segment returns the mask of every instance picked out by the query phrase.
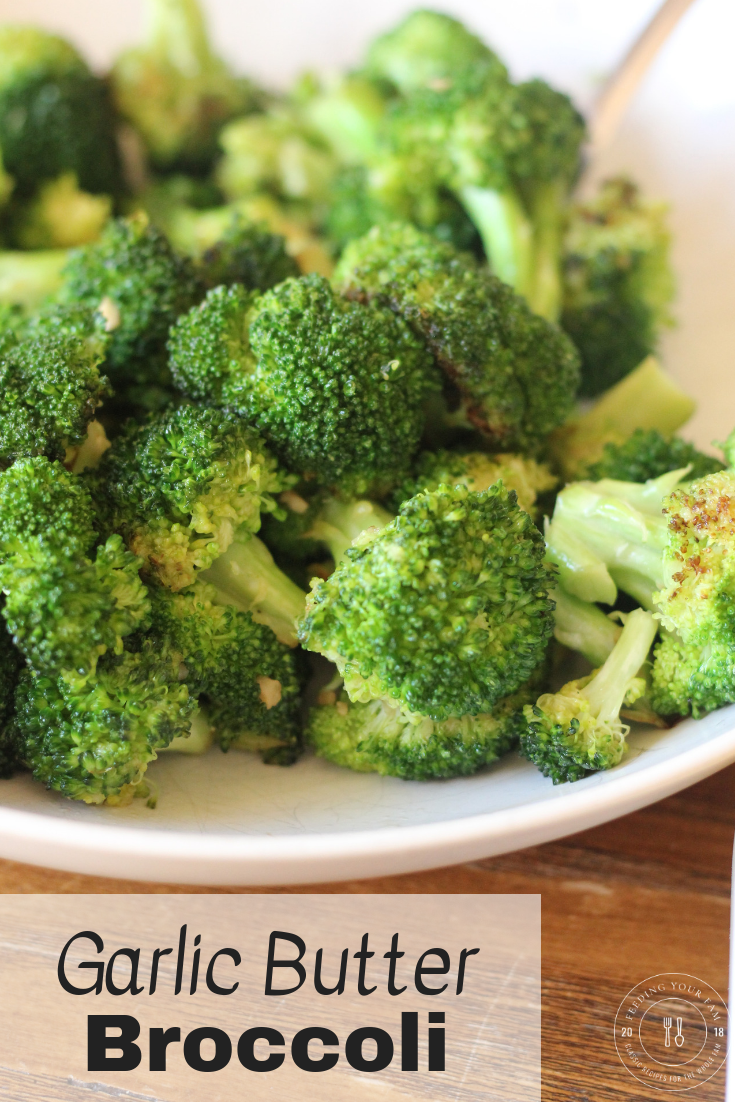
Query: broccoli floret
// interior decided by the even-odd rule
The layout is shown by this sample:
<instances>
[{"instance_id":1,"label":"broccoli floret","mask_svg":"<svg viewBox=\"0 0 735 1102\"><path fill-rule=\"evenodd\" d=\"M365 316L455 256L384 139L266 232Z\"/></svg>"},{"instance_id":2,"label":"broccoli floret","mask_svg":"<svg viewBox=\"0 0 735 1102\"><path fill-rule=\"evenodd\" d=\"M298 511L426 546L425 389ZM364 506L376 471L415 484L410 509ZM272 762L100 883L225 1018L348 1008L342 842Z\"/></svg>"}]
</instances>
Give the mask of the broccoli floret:
<instances>
[{"instance_id":1,"label":"broccoli floret","mask_svg":"<svg viewBox=\"0 0 735 1102\"><path fill-rule=\"evenodd\" d=\"M83 312L56 310L40 317L18 334L22 339L4 350L0 365L0 457L7 462L21 456L45 455L61 459L70 445L79 444L85 438L88 425L109 390L107 379L98 371L105 354L105 343L95 331L91 316Z\"/></svg>"},{"instance_id":2,"label":"broccoli floret","mask_svg":"<svg viewBox=\"0 0 735 1102\"><path fill-rule=\"evenodd\" d=\"M687 478L695 480L724 469L725 464L716 458L698 451L694 445L678 437L668 439L655 429L636 429L627 440L619 444L610 442L605 445L602 458L588 468L587 477L593 480L610 479L633 482L645 482L670 471L690 467Z\"/></svg>"},{"instance_id":3,"label":"broccoli floret","mask_svg":"<svg viewBox=\"0 0 735 1102\"><path fill-rule=\"evenodd\" d=\"M211 567L201 573L201 580L215 586L217 601L252 614L253 620L270 628L280 642L292 647L297 643L296 622L303 615L306 595L276 564L266 545L256 536L248 537L241 529L227 551L216 559Z\"/></svg>"},{"instance_id":4,"label":"broccoli floret","mask_svg":"<svg viewBox=\"0 0 735 1102\"><path fill-rule=\"evenodd\" d=\"M284 238L280 235L271 233L263 224L251 224L234 212L230 224L216 243L205 250L198 260L197 269L204 284L209 288L224 285L238 284L249 290L265 291L288 278L298 276L299 269L292 257L286 252Z\"/></svg>"},{"instance_id":5,"label":"broccoli floret","mask_svg":"<svg viewBox=\"0 0 735 1102\"><path fill-rule=\"evenodd\" d=\"M72 253L64 272L64 282L58 298L63 302L100 311L105 320L109 336L105 368L117 393L132 388L134 401L138 389L149 387L166 388L170 383L165 347L169 328L179 315L187 311L202 293L191 262L175 253L162 233L149 224L146 214L139 212L128 218L111 221L98 241Z\"/></svg>"},{"instance_id":6,"label":"broccoli floret","mask_svg":"<svg viewBox=\"0 0 735 1102\"><path fill-rule=\"evenodd\" d=\"M99 657L107 652L121 653L123 638L140 628L148 618L150 607L146 590L137 574L142 561L124 549L120 536L112 536L93 553L96 537L91 499L82 481L59 465L40 458L19 461L0 475L0 584L7 597L2 611L15 642L35 672L53 675L62 672L81 681L93 674Z\"/></svg>"},{"instance_id":7,"label":"broccoli floret","mask_svg":"<svg viewBox=\"0 0 735 1102\"><path fill-rule=\"evenodd\" d=\"M690 418L697 404L667 376L653 357L648 357L639 367L604 394L590 410L573 418L554 432L549 441L549 452L566 481L586 477L591 465L603 459L606 444L622 445L637 430L657 430L666 440Z\"/></svg>"},{"instance_id":8,"label":"broccoli floret","mask_svg":"<svg viewBox=\"0 0 735 1102\"><path fill-rule=\"evenodd\" d=\"M633 703L645 690L645 682L637 675L647 656L656 635L658 624L651 613L638 609L630 614L614 648L602 667L587 677L567 683L558 693L544 693L534 705L526 705L523 710L526 728L520 739L521 753L556 784L580 779L591 772L611 768L619 763L626 749L627 728L619 717L624 703Z\"/></svg>"},{"instance_id":9,"label":"broccoli floret","mask_svg":"<svg viewBox=\"0 0 735 1102\"><path fill-rule=\"evenodd\" d=\"M115 134L116 122L105 82L92 74L78 53L64 40L37 27L6 25L0 29L0 139L5 167L15 180L15 195L26 197L34 194L43 181L55 179L67 172L74 173L79 185L86 193L118 195L123 191L121 169Z\"/></svg>"},{"instance_id":10,"label":"broccoli floret","mask_svg":"<svg viewBox=\"0 0 735 1102\"><path fill-rule=\"evenodd\" d=\"M11 776L17 765L17 750L13 727L14 704L15 688L22 665L21 655L13 644L12 639L3 622L0 622L0 779Z\"/></svg>"},{"instance_id":11,"label":"broccoli floret","mask_svg":"<svg viewBox=\"0 0 735 1102\"><path fill-rule=\"evenodd\" d=\"M490 445L499 450L520 449L538 453L551 430L562 424L572 410L578 379L578 356L570 341L554 325L533 314L522 299L472 259L411 226L398 224L372 230L366 237L347 246L333 279L348 297L385 302L402 315L427 342L441 367L461 391L468 422L484 433Z\"/></svg>"},{"instance_id":12,"label":"broccoli floret","mask_svg":"<svg viewBox=\"0 0 735 1102\"><path fill-rule=\"evenodd\" d=\"M517 745L520 726L518 713L522 706L533 698L538 690L530 691L524 686L515 693L498 701L492 712L435 720L425 716L405 712L395 702L379 699L363 702L351 702L346 693L322 692L320 702L310 713L305 738L320 757L360 772L373 772L415 780L425 780L472 774L503 756Z\"/></svg>"},{"instance_id":13,"label":"broccoli floret","mask_svg":"<svg viewBox=\"0 0 735 1102\"><path fill-rule=\"evenodd\" d=\"M206 173L216 158L218 136L223 123L258 107L262 98L249 80L233 76L223 61L215 55L208 40L203 14L196 0L147 0L147 33L144 45L126 51L117 58L111 75L112 87L118 108L142 136L152 164L158 169Z\"/></svg>"},{"instance_id":14,"label":"broccoli floret","mask_svg":"<svg viewBox=\"0 0 735 1102\"><path fill-rule=\"evenodd\" d=\"M293 480L281 473L256 432L226 412L213 409L184 406L151 416L141 425L131 422L105 454L93 479L101 510L108 510L108 529L122 533L131 550L145 561L145 570L175 591L187 586L229 546L237 529L255 532L260 528L260 512L277 508L271 495L286 489Z\"/></svg>"},{"instance_id":15,"label":"broccoli floret","mask_svg":"<svg viewBox=\"0 0 735 1102\"><path fill-rule=\"evenodd\" d=\"M150 761L155 759L158 751L188 732L196 702L189 694L186 684L179 679L179 661L147 642L139 652L107 657L100 661L95 676L81 683L60 677L38 676L26 670L21 674L15 700L14 737L20 759L31 768L34 777L65 796L91 804L126 805L131 801Z\"/></svg>"},{"instance_id":16,"label":"broccoli floret","mask_svg":"<svg viewBox=\"0 0 735 1102\"><path fill-rule=\"evenodd\" d=\"M670 234L666 225L666 208L662 204L643 201L635 184L623 178L606 181L594 201L578 205L573 212L565 245L565 279L562 324L582 353L582 396L595 396L625 376L647 356L655 351L661 329L672 323L669 309L675 288L669 261Z\"/></svg>"},{"instance_id":17,"label":"broccoli floret","mask_svg":"<svg viewBox=\"0 0 735 1102\"><path fill-rule=\"evenodd\" d=\"M229 123L222 132L220 142L224 154L216 169L216 180L228 200L238 200L266 192L285 202L296 202L312 221L319 221L322 208L328 198L330 182L336 168L335 157L324 140L293 107L280 105L261 115L255 115Z\"/></svg>"},{"instance_id":18,"label":"broccoli floret","mask_svg":"<svg viewBox=\"0 0 735 1102\"><path fill-rule=\"evenodd\" d=\"M498 484L478 495L461 486L422 493L403 505L399 516L379 533L370 532L347 552L346 559L327 580L314 582L298 635L305 648L322 653L337 664L351 699L359 702L382 697L436 720L491 711L497 701L515 690L538 667L553 628L542 537L527 514L518 507L515 494Z\"/></svg>"},{"instance_id":19,"label":"broccoli floret","mask_svg":"<svg viewBox=\"0 0 735 1102\"><path fill-rule=\"evenodd\" d=\"M546 465L524 456L511 454L489 455L480 452L462 453L445 450L421 453L414 464L412 475L395 488L388 500L397 512L402 503L422 490L435 490L440 484L463 485L474 492L482 492L501 479L508 490L515 491L519 506L533 516L538 494L556 488L557 480Z\"/></svg>"},{"instance_id":20,"label":"broccoli floret","mask_svg":"<svg viewBox=\"0 0 735 1102\"><path fill-rule=\"evenodd\" d=\"M14 229L14 241L23 249L45 249L68 248L84 245L97 239L112 212L112 201L109 196L91 194L80 189L75 174L71 171L41 186L38 194L19 215L18 224Z\"/></svg>"},{"instance_id":21,"label":"broccoli floret","mask_svg":"<svg viewBox=\"0 0 735 1102\"><path fill-rule=\"evenodd\" d=\"M64 249L27 252L12 250L0 251L0 304L29 309L35 309L49 297L55 295L62 285L62 272L68 260L68 252Z\"/></svg>"},{"instance_id":22,"label":"broccoli floret","mask_svg":"<svg viewBox=\"0 0 735 1102\"><path fill-rule=\"evenodd\" d=\"M172 370L179 386L189 395L232 408L262 431L279 458L292 470L311 475L323 486L339 485L343 493L361 494L387 488L408 464L419 442L423 424L423 400L437 385L435 370L422 344L403 321L383 306L349 302L336 295L324 278L314 275L290 280L254 300L243 288L217 289L176 325L170 343Z\"/></svg>"},{"instance_id":23,"label":"broccoli floret","mask_svg":"<svg viewBox=\"0 0 735 1102\"><path fill-rule=\"evenodd\" d=\"M185 677L191 693L202 696L209 722L214 726L219 744L226 750L234 739L241 748L247 739L251 748L270 753L277 748L290 747L297 753L299 738L298 712L300 687L293 650L279 642L269 628L255 622L249 613L216 603L215 587L199 582L177 595L161 587L152 590L154 635L159 634L181 657L186 670Z\"/></svg>"},{"instance_id":24,"label":"broccoli floret","mask_svg":"<svg viewBox=\"0 0 735 1102\"><path fill-rule=\"evenodd\" d=\"M685 716L690 714L697 718L724 705L735 701L735 664L733 660L733 644L731 640L716 640L700 645L684 642L678 635L664 632L662 640L656 647L651 675L651 702L656 712L664 716Z\"/></svg>"}]
</instances>

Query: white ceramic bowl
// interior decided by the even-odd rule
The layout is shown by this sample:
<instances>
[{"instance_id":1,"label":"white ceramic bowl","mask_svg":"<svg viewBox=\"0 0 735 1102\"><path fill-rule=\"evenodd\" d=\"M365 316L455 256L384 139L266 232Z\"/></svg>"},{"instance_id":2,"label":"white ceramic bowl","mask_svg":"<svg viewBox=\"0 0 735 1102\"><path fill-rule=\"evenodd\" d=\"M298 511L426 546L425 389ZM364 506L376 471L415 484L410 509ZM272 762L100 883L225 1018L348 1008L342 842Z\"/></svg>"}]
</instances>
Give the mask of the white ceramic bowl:
<instances>
[{"instance_id":1,"label":"white ceramic bowl","mask_svg":"<svg viewBox=\"0 0 735 1102\"><path fill-rule=\"evenodd\" d=\"M281 884L390 874L477 858L547 841L616 817L676 791L735 760L735 708L728 708L699 721L687 721L668 732L637 730L627 759L614 771L555 788L530 765L513 756L474 777L425 784L351 773L307 756L291 769L268 768L249 755L212 751L201 759L168 755L149 769L162 794L155 812L139 801L126 810L89 808L61 800L22 776L0 785L0 855L47 866L118 877L201 884ZM631 171L651 193L670 198L680 296L677 311L681 324L664 341L664 363L701 403L688 433L701 447L725 436L735 424L735 265L735 85L730 58L735 12L728 0L699 0L670 41L636 100L599 172ZM654 0L516 0L512 5L468 0L441 5L466 19L498 46L519 78L538 73L575 93L583 108L592 102L596 81L616 62L655 6ZM233 60L263 79L283 85L298 69L352 63L366 38L414 5L398 0L379 0L361 7L338 0L273 0L269 5L213 0L211 6L220 45ZM0 0L0 20L36 20L71 35L103 66L119 44L136 39L140 7L132 0L100 4L98 0Z\"/></svg>"}]
</instances>

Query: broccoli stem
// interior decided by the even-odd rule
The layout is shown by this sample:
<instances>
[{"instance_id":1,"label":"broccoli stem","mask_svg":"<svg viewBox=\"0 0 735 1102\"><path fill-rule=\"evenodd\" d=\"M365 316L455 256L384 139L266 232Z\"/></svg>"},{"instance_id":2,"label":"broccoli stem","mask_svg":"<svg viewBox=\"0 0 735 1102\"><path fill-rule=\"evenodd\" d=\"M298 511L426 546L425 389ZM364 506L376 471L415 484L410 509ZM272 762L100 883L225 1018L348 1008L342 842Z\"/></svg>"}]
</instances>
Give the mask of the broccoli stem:
<instances>
[{"instance_id":1,"label":"broccoli stem","mask_svg":"<svg viewBox=\"0 0 735 1102\"><path fill-rule=\"evenodd\" d=\"M211 567L201 573L201 580L212 584L217 588L219 601L251 613L255 621L267 625L275 633L280 642L292 646L297 645L296 621L303 615L306 597L305 593L278 568L265 544L253 536L243 541L236 539L225 553L219 557Z\"/></svg>"},{"instance_id":2,"label":"broccoli stem","mask_svg":"<svg viewBox=\"0 0 735 1102\"><path fill-rule=\"evenodd\" d=\"M349 546L368 529L380 530L385 527L394 519L393 515L379 505L367 500L344 502L334 498L329 498L322 507L316 520L305 537L326 543L332 557L337 565L342 561Z\"/></svg>"},{"instance_id":3,"label":"broccoli stem","mask_svg":"<svg viewBox=\"0 0 735 1102\"><path fill-rule=\"evenodd\" d=\"M65 248L52 250L20 251L8 251L0 252L0 303L34 309L47 297L55 293L61 285L61 272L68 258L68 252Z\"/></svg>"},{"instance_id":4,"label":"broccoli stem","mask_svg":"<svg viewBox=\"0 0 735 1102\"><path fill-rule=\"evenodd\" d=\"M553 433L550 439L551 452L565 478L570 480L584 476L589 465L601 460L606 443L622 443L637 429L655 429L668 438L691 417L697 404L677 386L663 371L654 357L648 356L641 365L603 395L591 410L572 420Z\"/></svg>"},{"instance_id":5,"label":"broccoli stem","mask_svg":"<svg viewBox=\"0 0 735 1102\"><path fill-rule=\"evenodd\" d=\"M623 631L608 658L589 683L580 692L589 700L591 710L600 724L613 722L618 718L631 682L643 664L657 633L658 625L652 614L641 609L637 609L628 615Z\"/></svg>"},{"instance_id":6,"label":"broccoli stem","mask_svg":"<svg viewBox=\"0 0 735 1102\"><path fill-rule=\"evenodd\" d=\"M213 54L208 40L204 18L197 0L148 0L146 7L146 37L151 48L186 77L193 77L217 63Z\"/></svg>"},{"instance_id":7,"label":"broccoli stem","mask_svg":"<svg viewBox=\"0 0 735 1102\"><path fill-rule=\"evenodd\" d=\"M561 311L562 285L560 262L562 247L566 187L561 181L541 183L536 189L531 209L533 229L533 269L528 297L529 305L534 312L551 321L557 321Z\"/></svg>"},{"instance_id":8,"label":"broccoli stem","mask_svg":"<svg viewBox=\"0 0 735 1102\"><path fill-rule=\"evenodd\" d=\"M520 294L529 298L532 290L533 254L533 237L531 224L519 199L512 192L474 186L465 186L459 191L461 201L480 234L491 268L499 278L510 285Z\"/></svg>"},{"instance_id":9,"label":"broccoli stem","mask_svg":"<svg viewBox=\"0 0 735 1102\"><path fill-rule=\"evenodd\" d=\"M556 604L555 615L555 637L563 645L581 654L595 667L602 666L613 650L621 634L621 627L605 615L596 605L579 599L559 588L551 595Z\"/></svg>"}]
</instances>

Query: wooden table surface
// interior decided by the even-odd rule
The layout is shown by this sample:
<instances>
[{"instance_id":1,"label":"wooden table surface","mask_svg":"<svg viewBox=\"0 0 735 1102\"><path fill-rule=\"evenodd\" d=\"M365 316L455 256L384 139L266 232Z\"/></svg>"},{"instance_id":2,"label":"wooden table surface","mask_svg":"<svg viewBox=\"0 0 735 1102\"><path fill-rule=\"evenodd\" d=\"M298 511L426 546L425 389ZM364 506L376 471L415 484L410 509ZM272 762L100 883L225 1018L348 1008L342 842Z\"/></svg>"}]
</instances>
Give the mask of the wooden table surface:
<instances>
[{"instance_id":1,"label":"wooden table surface","mask_svg":"<svg viewBox=\"0 0 735 1102\"><path fill-rule=\"evenodd\" d=\"M381 879L284 889L295 892L361 893L540 893L542 897L543 957L543 1097L546 1102L634 1102L672 1097L637 1083L618 1062L613 1042L613 1021L621 998L639 981L661 972L684 972L708 982L727 1000L730 870L735 822L735 765L673 797L617 821L555 843L504 856L440 870ZM0 861L0 893L228 892L269 891L274 889L206 889L99 879ZM724 1099L724 1069L689 1095L698 1102Z\"/></svg>"}]
</instances>

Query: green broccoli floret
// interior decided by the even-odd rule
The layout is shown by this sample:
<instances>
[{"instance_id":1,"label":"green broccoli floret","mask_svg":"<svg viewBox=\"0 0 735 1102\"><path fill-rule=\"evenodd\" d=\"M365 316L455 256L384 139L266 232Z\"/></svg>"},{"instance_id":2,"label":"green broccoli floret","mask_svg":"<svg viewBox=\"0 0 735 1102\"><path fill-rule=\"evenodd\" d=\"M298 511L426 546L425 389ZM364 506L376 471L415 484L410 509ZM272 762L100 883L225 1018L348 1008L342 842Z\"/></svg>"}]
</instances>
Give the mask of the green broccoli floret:
<instances>
[{"instance_id":1,"label":"green broccoli floret","mask_svg":"<svg viewBox=\"0 0 735 1102\"><path fill-rule=\"evenodd\" d=\"M412 475L395 488L388 500L397 512L402 503L422 490L436 490L440 484L463 485L473 492L482 492L501 479L506 489L515 491L519 506L533 516L538 494L554 489L558 481L546 465L528 457L514 454L489 455L479 452L460 453L442 449L436 452L422 452L414 463Z\"/></svg>"},{"instance_id":2,"label":"green broccoli floret","mask_svg":"<svg viewBox=\"0 0 735 1102\"><path fill-rule=\"evenodd\" d=\"M412 780L425 780L468 775L497 760L517 745L520 726L518 713L522 706L534 697L538 689L531 691L524 686L515 693L498 701L492 712L437 720L404 711L394 702L378 698L367 702L351 702L346 693L321 693L322 701L311 710L305 736L317 755L337 764L361 772L376 772Z\"/></svg>"},{"instance_id":3,"label":"green broccoli floret","mask_svg":"<svg viewBox=\"0 0 735 1102\"><path fill-rule=\"evenodd\" d=\"M0 458L7 462L21 456L46 455L52 458L63 458L67 447L80 443L85 438L88 426L109 390L107 379L98 372L105 355L105 342L95 330L91 316L81 311L52 310L19 330L17 343L8 342L0 362Z\"/></svg>"},{"instance_id":4,"label":"green broccoli floret","mask_svg":"<svg viewBox=\"0 0 735 1102\"><path fill-rule=\"evenodd\" d=\"M13 729L14 702L15 690L22 663L22 658L3 622L0 622L0 779L11 776L17 765L17 754L16 741Z\"/></svg>"},{"instance_id":5,"label":"green broccoli floret","mask_svg":"<svg viewBox=\"0 0 735 1102\"><path fill-rule=\"evenodd\" d=\"M12 234L13 241L23 249L46 249L69 248L87 244L97 239L112 213L112 199L105 195L94 195L79 188L75 173L70 172L42 185L38 194L19 215Z\"/></svg>"},{"instance_id":6,"label":"green broccoli floret","mask_svg":"<svg viewBox=\"0 0 735 1102\"><path fill-rule=\"evenodd\" d=\"M265 225L249 222L234 212L230 224L216 243L205 250L197 260L197 270L204 284L209 288L224 285L238 284L249 290L265 291L291 277L299 276L299 269L292 257L286 252L284 238L269 231Z\"/></svg>"},{"instance_id":7,"label":"green broccoli floret","mask_svg":"<svg viewBox=\"0 0 735 1102\"><path fill-rule=\"evenodd\" d=\"M145 625L150 609L147 593L137 574L142 561L124 549L120 536L112 536L92 554L96 539L92 501L82 481L57 463L41 458L18 461L0 475L0 585L7 596L2 611L15 642L35 672L54 675L61 673L80 682L93 675L99 657L108 652L121 653L123 638Z\"/></svg>"},{"instance_id":8,"label":"green broccoli floret","mask_svg":"<svg viewBox=\"0 0 735 1102\"><path fill-rule=\"evenodd\" d=\"M591 409L572 418L553 433L549 440L549 453L565 480L585 478L591 465L602 460L607 443L622 446L636 430L655 430L667 439L690 418L697 404L667 376L653 357L648 357L642 364L603 395Z\"/></svg>"},{"instance_id":9,"label":"green broccoli floret","mask_svg":"<svg viewBox=\"0 0 735 1102\"><path fill-rule=\"evenodd\" d=\"M724 469L725 464L716 458L698 451L694 445L678 437L668 439L655 429L636 429L627 440L619 444L610 442L605 445L602 458L588 468L587 477L593 480L608 478L622 481L643 482L656 478L670 471L690 467L687 478L695 480Z\"/></svg>"},{"instance_id":10,"label":"green broccoli floret","mask_svg":"<svg viewBox=\"0 0 735 1102\"><path fill-rule=\"evenodd\" d=\"M662 640L656 647L651 675L651 702L656 711L663 716L685 716L690 714L697 718L724 705L735 701L735 664L733 657L735 644L729 639L724 640L717 639L701 645L684 642L678 635L664 632Z\"/></svg>"},{"instance_id":11,"label":"green broccoli floret","mask_svg":"<svg viewBox=\"0 0 735 1102\"><path fill-rule=\"evenodd\" d=\"M175 591L191 584L198 574L228 549L238 528L253 533L260 528L260 511L272 511L277 507L271 495L288 488L293 479L282 473L256 433L233 415L215 409L184 406L151 416L141 425L131 422L105 454L93 479L101 511L106 511L108 529L122 533L131 550L145 561L145 570Z\"/></svg>"},{"instance_id":12,"label":"green broccoli floret","mask_svg":"<svg viewBox=\"0 0 735 1102\"><path fill-rule=\"evenodd\" d=\"M595 396L625 376L656 348L661 330L672 323L669 309L675 289L669 261L670 234L666 225L666 209L662 204L643 201L636 185L622 177L604 182L596 199L576 206L571 219L565 245L564 301L561 323L582 353L582 396Z\"/></svg>"},{"instance_id":13,"label":"green broccoli floret","mask_svg":"<svg viewBox=\"0 0 735 1102\"><path fill-rule=\"evenodd\" d=\"M179 661L148 642L136 653L126 652L119 656L105 656L98 665L95 676L81 683L71 682L63 677L37 676L26 670L21 674L15 699L14 738L20 759L32 770L34 777L65 796L91 804L126 805L131 801L150 761L174 739L188 733L196 701L189 696L186 684L179 679Z\"/></svg>"},{"instance_id":14,"label":"green broccoli floret","mask_svg":"<svg viewBox=\"0 0 735 1102\"><path fill-rule=\"evenodd\" d=\"M438 386L435 371L423 346L402 320L385 307L349 302L337 296L323 277L313 275L289 280L254 300L243 288L217 289L175 326L170 343L172 372L185 394L232 408L262 431L274 451L291 470L314 476L322 486L338 485L343 493L361 494L387 488L406 467L418 445L423 425L423 401Z\"/></svg>"},{"instance_id":15,"label":"green broccoli floret","mask_svg":"<svg viewBox=\"0 0 735 1102\"><path fill-rule=\"evenodd\" d=\"M624 703L633 703L645 691L645 682L637 675L647 656L659 627L651 613L638 609L628 615L622 632L613 650L602 667L587 677L567 683L558 693L544 693L534 705L526 705L523 710L526 728L520 739L521 753L556 784L580 779L591 772L611 768L619 763L625 751L628 728L621 722L620 713Z\"/></svg>"},{"instance_id":16,"label":"green broccoli floret","mask_svg":"<svg viewBox=\"0 0 735 1102\"><path fill-rule=\"evenodd\" d=\"M127 50L118 57L111 75L112 87L117 106L123 116L130 121L142 137L152 164L158 169L205 173L216 159L218 135L224 123L259 106L261 97L249 80L233 76L225 64L213 51L208 39L203 15L197 0L148 0L146 7L147 33L144 45Z\"/></svg>"},{"instance_id":17,"label":"green broccoli floret","mask_svg":"<svg viewBox=\"0 0 735 1102\"><path fill-rule=\"evenodd\" d=\"M87 192L117 196L123 191L121 168L116 139L116 121L105 82L92 74L80 55L64 40L37 27L6 25L0 29L0 139L5 167L15 181L15 196L32 196L42 182L55 179L67 172L74 173L80 187Z\"/></svg>"},{"instance_id":18,"label":"green broccoli floret","mask_svg":"<svg viewBox=\"0 0 735 1102\"><path fill-rule=\"evenodd\" d=\"M295 107L281 104L271 108L266 114L255 115L229 123L221 133L220 142L224 154L217 167L216 180L228 200L238 200L263 193L270 194L282 201L295 204L308 214L309 220L318 222L329 194L330 183L336 169L335 157L324 140Z\"/></svg>"},{"instance_id":19,"label":"green broccoli floret","mask_svg":"<svg viewBox=\"0 0 735 1102\"><path fill-rule=\"evenodd\" d=\"M150 224L145 214L139 212L130 217L111 222L98 241L72 253L64 272L64 282L58 297L62 302L99 311L105 320L109 338L105 368L116 391L131 391L134 403L147 388L165 389L171 384L166 360L166 341L169 329L178 316L188 310L201 294L201 289L190 261L175 254L164 235Z\"/></svg>"},{"instance_id":20,"label":"green broccoli floret","mask_svg":"<svg viewBox=\"0 0 735 1102\"><path fill-rule=\"evenodd\" d=\"M485 434L490 445L498 450L520 449L538 453L550 431L564 422L572 409L578 381L578 356L570 341L554 325L533 314L522 299L472 259L411 226L398 224L372 230L365 238L349 244L335 272L334 283L350 297L385 302L404 317L427 342L441 367L461 391L467 421Z\"/></svg>"},{"instance_id":21,"label":"green broccoli floret","mask_svg":"<svg viewBox=\"0 0 735 1102\"><path fill-rule=\"evenodd\" d=\"M279 642L269 628L255 622L250 614L216 602L216 592L213 586L199 583L177 594L161 587L152 590L153 614L153 634L161 636L172 649L180 653L186 670L185 677L191 693L202 697L208 720L214 726L219 744L226 750L232 742L270 755L277 749L282 760L284 747L289 747L296 755L299 743L299 682L293 650Z\"/></svg>"},{"instance_id":22,"label":"green broccoli floret","mask_svg":"<svg viewBox=\"0 0 735 1102\"><path fill-rule=\"evenodd\" d=\"M55 295L62 285L62 272L68 260L68 251L63 249L27 252L12 250L0 251L0 304L24 308L30 310L35 309L49 297Z\"/></svg>"},{"instance_id":23,"label":"green broccoli floret","mask_svg":"<svg viewBox=\"0 0 735 1102\"><path fill-rule=\"evenodd\" d=\"M473 494L461 486L422 493L403 505L399 516L379 533L370 532L347 552L346 559L327 580L314 583L298 633L302 644L336 662L351 700L363 702L382 696L410 710L436 719L490 712L497 701L515 690L538 667L553 628L542 537L527 514L517 506L515 494L497 484L483 494Z\"/></svg>"}]
</instances>

